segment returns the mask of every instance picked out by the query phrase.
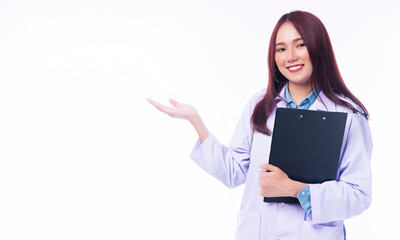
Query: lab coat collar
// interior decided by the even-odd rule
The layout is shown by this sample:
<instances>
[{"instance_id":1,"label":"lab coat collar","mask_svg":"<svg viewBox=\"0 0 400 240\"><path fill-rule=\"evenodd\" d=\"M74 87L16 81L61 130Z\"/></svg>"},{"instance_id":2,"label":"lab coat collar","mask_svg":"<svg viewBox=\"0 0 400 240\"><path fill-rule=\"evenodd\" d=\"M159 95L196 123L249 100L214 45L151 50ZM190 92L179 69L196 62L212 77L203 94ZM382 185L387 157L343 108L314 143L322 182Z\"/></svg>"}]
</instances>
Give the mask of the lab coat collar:
<instances>
[{"instance_id":1,"label":"lab coat collar","mask_svg":"<svg viewBox=\"0 0 400 240\"><path fill-rule=\"evenodd\" d=\"M314 103L314 104L310 106L309 110L326 111L337 111L337 107L335 103L330 100L324 93L322 90L321 90L319 95L317 99Z\"/></svg>"},{"instance_id":2,"label":"lab coat collar","mask_svg":"<svg viewBox=\"0 0 400 240\"><path fill-rule=\"evenodd\" d=\"M287 106L287 101L286 103L284 95L285 93L285 88L283 87L279 94L274 100L275 104L277 107L278 108L286 108Z\"/></svg>"}]
</instances>

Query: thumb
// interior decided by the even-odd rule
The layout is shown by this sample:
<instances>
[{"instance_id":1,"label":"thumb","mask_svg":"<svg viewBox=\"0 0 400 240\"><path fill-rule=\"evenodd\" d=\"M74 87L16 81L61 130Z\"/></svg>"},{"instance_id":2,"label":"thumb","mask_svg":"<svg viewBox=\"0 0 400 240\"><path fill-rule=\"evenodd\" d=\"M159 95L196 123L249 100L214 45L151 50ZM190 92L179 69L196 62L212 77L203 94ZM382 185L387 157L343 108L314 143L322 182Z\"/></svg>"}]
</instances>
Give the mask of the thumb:
<instances>
[{"instance_id":1,"label":"thumb","mask_svg":"<svg viewBox=\"0 0 400 240\"><path fill-rule=\"evenodd\" d=\"M281 171L280 168L277 167L273 165L266 163L267 164L263 164L259 165L259 167L265 170L272 172L276 172Z\"/></svg>"},{"instance_id":2,"label":"thumb","mask_svg":"<svg viewBox=\"0 0 400 240\"><path fill-rule=\"evenodd\" d=\"M170 99L169 102L175 107L177 107L178 103L176 100L172 99Z\"/></svg>"}]
</instances>

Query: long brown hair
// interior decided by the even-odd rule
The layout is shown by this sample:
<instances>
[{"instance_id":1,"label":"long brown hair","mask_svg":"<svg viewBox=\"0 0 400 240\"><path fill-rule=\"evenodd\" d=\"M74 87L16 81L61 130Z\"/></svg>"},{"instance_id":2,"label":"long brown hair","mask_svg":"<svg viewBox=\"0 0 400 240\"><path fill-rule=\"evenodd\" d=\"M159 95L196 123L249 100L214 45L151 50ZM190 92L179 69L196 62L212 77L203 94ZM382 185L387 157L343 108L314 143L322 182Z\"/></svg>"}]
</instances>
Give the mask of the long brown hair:
<instances>
[{"instance_id":1,"label":"long brown hair","mask_svg":"<svg viewBox=\"0 0 400 240\"><path fill-rule=\"evenodd\" d=\"M268 53L268 68L269 72L268 85L266 93L262 100L255 107L251 119L254 130L270 136L271 132L267 127L266 122L271 113L274 109L274 100L278 95L288 81L279 71L275 61L275 49L277 33L281 25L287 21L291 22L302 37L306 46L312 63L313 71L311 77L311 85L313 89L320 87L323 92L329 99L335 103L349 108L354 111L358 111L355 107L339 98L336 93L351 100L362 108L367 117L368 112L364 105L354 96L346 86L339 71L329 36L322 22L314 15L310 13L302 11L293 11L282 16L277 23L271 35Z\"/></svg>"}]
</instances>

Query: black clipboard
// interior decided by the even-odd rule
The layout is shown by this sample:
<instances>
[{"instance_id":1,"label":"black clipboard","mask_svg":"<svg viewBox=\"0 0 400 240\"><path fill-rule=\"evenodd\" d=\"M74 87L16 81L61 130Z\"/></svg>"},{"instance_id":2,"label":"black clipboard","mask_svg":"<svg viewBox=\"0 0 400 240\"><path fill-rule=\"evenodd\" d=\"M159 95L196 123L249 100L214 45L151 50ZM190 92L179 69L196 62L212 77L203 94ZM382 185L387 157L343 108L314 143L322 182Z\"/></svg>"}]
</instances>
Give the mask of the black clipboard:
<instances>
[{"instance_id":1,"label":"black clipboard","mask_svg":"<svg viewBox=\"0 0 400 240\"><path fill-rule=\"evenodd\" d=\"M327 181L336 179L340 154L347 116L348 113L305 110L281 108L277 108L269 159L269 163L278 167L288 175L288 177L294 180L306 183L321 183ZM264 202L300 203L297 198L289 197L264 197Z\"/></svg>"}]
</instances>

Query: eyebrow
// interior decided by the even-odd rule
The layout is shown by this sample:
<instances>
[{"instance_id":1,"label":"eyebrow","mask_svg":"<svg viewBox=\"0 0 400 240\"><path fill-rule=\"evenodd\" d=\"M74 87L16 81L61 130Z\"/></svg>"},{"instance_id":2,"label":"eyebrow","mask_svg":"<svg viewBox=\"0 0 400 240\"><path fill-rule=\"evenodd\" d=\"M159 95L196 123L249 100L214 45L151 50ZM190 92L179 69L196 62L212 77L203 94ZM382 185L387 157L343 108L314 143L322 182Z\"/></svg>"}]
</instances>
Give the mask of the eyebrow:
<instances>
[{"instance_id":1,"label":"eyebrow","mask_svg":"<svg viewBox=\"0 0 400 240\"><path fill-rule=\"evenodd\" d=\"M296 42L304 39L300 38L302 37L298 38L297 38L292 41L292 42ZM278 44L277 42L275 46L281 45L285 45L284 44L283 42L279 42Z\"/></svg>"}]
</instances>

